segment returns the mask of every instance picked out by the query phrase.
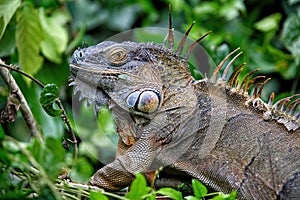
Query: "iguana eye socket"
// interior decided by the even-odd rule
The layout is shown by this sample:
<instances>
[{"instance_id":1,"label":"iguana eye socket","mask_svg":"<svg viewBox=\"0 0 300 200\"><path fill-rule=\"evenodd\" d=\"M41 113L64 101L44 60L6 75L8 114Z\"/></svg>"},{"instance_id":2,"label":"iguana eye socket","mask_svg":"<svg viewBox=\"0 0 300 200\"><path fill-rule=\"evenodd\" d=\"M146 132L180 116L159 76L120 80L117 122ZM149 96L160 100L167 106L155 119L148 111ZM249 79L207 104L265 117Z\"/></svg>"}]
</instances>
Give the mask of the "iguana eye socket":
<instances>
[{"instance_id":1,"label":"iguana eye socket","mask_svg":"<svg viewBox=\"0 0 300 200\"><path fill-rule=\"evenodd\" d=\"M118 65L125 63L128 59L129 58L128 55L127 51L123 48L119 47L115 48L114 48L109 51L108 52L106 57L107 59L111 64Z\"/></svg>"},{"instance_id":2,"label":"iguana eye socket","mask_svg":"<svg viewBox=\"0 0 300 200\"><path fill-rule=\"evenodd\" d=\"M135 110L138 111L146 113L151 113L155 112L158 108L160 103L160 96L157 92L150 90L145 90L143 91L136 91L130 94L127 98L126 102L129 107L130 108Z\"/></svg>"}]
</instances>

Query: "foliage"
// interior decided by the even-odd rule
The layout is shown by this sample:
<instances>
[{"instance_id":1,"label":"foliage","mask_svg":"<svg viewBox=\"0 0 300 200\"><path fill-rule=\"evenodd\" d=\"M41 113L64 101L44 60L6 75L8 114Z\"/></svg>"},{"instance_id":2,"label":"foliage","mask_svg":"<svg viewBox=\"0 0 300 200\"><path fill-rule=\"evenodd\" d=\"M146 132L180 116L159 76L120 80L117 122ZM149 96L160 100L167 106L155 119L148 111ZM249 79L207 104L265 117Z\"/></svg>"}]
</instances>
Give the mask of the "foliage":
<instances>
[{"instance_id":1,"label":"foliage","mask_svg":"<svg viewBox=\"0 0 300 200\"><path fill-rule=\"evenodd\" d=\"M68 61L74 49L84 41L91 45L98 43L119 32L138 27L167 27L168 3L172 5L173 23L176 31L184 32L193 20L197 22L190 36L195 39L210 30L214 33L201 42L215 63L219 63L223 57L238 46L245 52L236 63L247 62L249 67L244 70L244 74L259 67L262 73L272 76L272 81L266 86L264 99L273 91L280 97L300 92L299 88L300 68L300 1L296 0L267 1L219 0L206 1L200 0L166 0L156 1L114 0L110 1L100 0L81 0L77 1L65 0L0 0L0 58L8 63L20 66L22 70L49 85L42 89L25 77L15 73L13 75L25 96L43 134L43 143L32 137L20 113L13 124L1 124L0 129L0 196L6 199L21 199L38 195L38 198L60 199L62 194L58 191L64 188L65 196L75 195L97 199L108 199L104 196L122 199L153 199L157 194L169 196L174 199L192 199L211 198L212 194L214 199L234 199L236 194L208 193L206 187L196 180L191 183L195 194L183 197L181 192L169 188L165 188L155 191L148 187L142 175L137 175L130 192L123 196L118 196L114 194L73 185L57 180L58 175L69 177L74 181L86 183L88 179L99 167L99 160L109 161L114 155L113 146L116 142L113 119L105 107L96 120L100 131L94 127L91 120L85 119L80 125L72 113L72 91L67 86L69 72ZM66 139L69 131L59 117L62 111L54 105L59 96L70 119L70 124L80 139L79 148L79 158L74 161L75 148L70 139ZM5 107L10 91L0 79L0 110ZM78 112L93 114L93 110L82 105ZM155 39L149 34L136 35L148 41ZM196 66L191 66L193 72L198 78L202 76ZM110 140L102 143L99 135L103 135ZM61 142L66 147L70 147L69 151L63 148Z\"/></svg>"}]
</instances>

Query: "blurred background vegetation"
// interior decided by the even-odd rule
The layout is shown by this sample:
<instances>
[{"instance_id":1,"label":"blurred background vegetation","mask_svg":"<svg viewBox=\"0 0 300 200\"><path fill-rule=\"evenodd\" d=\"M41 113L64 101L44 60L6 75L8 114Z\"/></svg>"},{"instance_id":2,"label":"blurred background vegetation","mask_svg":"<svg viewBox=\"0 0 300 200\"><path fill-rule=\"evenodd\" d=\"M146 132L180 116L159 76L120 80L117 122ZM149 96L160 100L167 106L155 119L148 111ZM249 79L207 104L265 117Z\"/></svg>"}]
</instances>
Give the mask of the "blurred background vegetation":
<instances>
[{"instance_id":1,"label":"blurred background vegetation","mask_svg":"<svg viewBox=\"0 0 300 200\"><path fill-rule=\"evenodd\" d=\"M215 63L219 63L223 57L235 48L240 47L244 53L236 63L246 62L248 67L243 74L258 68L262 70L259 72L273 78L266 87L263 97L266 100L272 91L276 92L277 98L300 92L299 86L300 68L300 0L267 0L263 1L255 0L213 0L209 1L197 0L159 0L155 1L145 0L49 0L0 0L0 58L8 64L14 64L20 66L23 71L32 75L44 83L54 83L59 87L60 97L68 114L72 118L72 88L68 87L69 67L69 59L73 51L84 42L91 46L123 31L140 27L157 27L168 28L168 4L172 5L173 24L176 31L184 32L193 21L197 21L190 38L196 39L207 31L212 30L212 34L201 43L212 58ZM39 103L40 88L28 79L12 71L13 75L25 96L39 125L47 145L41 147L31 136L20 113L19 112L14 123L2 123L0 127L1 148L0 153L1 168L0 185L13 198L24 194L19 191L24 185L26 178L12 180L11 172L28 171L26 165L31 162L24 155L24 149L41 164L41 169L50 176L50 181L59 174L62 167L70 168L72 164L72 144L69 152L60 147L64 137L68 137L67 129L59 117L50 117L43 110ZM76 181L86 181L102 165L97 160L104 156L106 161L113 159L113 154L101 151L107 149L112 152L111 145L102 144L102 149L99 140L87 139L98 132L80 124L76 129L77 136L85 138L86 144L79 143L79 156L76 166L71 169L71 177ZM99 118L98 122L102 132L114 132L111 117L108 111L104 109ZM0 78L0 111L5 108L10 90ZM44 183L40 183L38 188L46 187L50 190L36 190L47 196L52 187ZM7 140L3 135L9 135L18 141ZM111 139L114 143L117 136L113 135ZM87 109L79 112L93 112Z\"/></svg>"}]
</instances>

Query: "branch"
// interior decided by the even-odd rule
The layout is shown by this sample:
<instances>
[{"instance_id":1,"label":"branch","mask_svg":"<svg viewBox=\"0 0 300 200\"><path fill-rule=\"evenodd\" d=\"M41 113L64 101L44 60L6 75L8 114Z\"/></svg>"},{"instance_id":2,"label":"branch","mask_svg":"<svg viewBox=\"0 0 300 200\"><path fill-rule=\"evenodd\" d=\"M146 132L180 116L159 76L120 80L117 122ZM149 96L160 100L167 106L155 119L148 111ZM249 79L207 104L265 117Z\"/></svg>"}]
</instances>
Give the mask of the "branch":
<instances>
[{"instance_id":1,"label":"branch","mask_svg":"<svg viewBox=\"0 0 300 200\"><path fill-rule=\"evenodd\" d=\"M41 136L40 130L36 121L26 100L20 89L17 84L13 77L9 72L9 70L3 67L0 67L0 74L3 79L9 87L11 92L15 93L18 97L20 102L20 110L26 123L27 127L28 127L30 132L33 137L37 137L42 143L43 140ZM4 64L2 60L0 58L0 64L2 65Z\"/></svg>"}]
</instances>

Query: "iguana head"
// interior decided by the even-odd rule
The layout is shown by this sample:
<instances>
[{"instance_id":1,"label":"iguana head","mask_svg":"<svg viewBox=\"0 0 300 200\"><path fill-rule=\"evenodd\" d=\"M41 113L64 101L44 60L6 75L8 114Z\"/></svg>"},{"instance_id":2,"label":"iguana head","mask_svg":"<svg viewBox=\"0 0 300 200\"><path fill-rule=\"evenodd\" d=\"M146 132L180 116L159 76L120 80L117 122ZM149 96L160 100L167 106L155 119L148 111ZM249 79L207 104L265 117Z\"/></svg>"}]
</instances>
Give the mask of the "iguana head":
<instances>
[{"instance_id":1,"label":"iguana head","mask_svg":"<svg viewBox=\"0 0 300 200\"><path fill-rule=\"evenodd\" d=\"M181 87L185 87L191 79L188 62L186 58L180 58L180 52L175 52L171 49L159 44L147 43L124 42L120 43L110 41L106 41L93 46L79 49L74 52L71 60L70 69L73 76L76 87L81 91L81 95L99 105L109 103L109 100L113 100L118 105L133 112L143 114L150 114L156 111L162 103L163 93L168 89Z\"/></svg>"}]
</instances>

